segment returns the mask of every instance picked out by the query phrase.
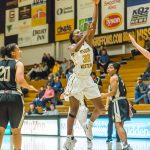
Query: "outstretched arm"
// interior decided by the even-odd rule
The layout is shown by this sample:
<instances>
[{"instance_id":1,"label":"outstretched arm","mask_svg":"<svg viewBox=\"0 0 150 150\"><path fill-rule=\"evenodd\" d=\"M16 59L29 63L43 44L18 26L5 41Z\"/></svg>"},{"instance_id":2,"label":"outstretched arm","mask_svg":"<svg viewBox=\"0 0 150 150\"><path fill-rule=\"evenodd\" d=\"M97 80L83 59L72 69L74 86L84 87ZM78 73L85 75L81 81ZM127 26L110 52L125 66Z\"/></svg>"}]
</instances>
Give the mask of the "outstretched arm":
<instances>
[{"instance_id":1,"label":"outstretched arm","mask_svg":"<svg viewBox=\"0 0 150 150\"><path fill-rule=\"evenodd\" d=\"M94 29L93 30L91 34L87 37L87 41L90 42L91 45L92 43L91 44L92 40L93 39L95 34L97 21L98 15L98 5L100 1L101 0L93 0L94 4L94 10L92 18L92 23L90 24L90 28Z\"/></svg>"},{"instance_id":2,"label":"outstretched arm","mask_svg":"<svg viewBox=\"0 0 150 150\"><path fill-rule=\"evenodd\" d=\"M145 49L141 47L141 46L137 44L134 38L129 34L130 39L134 47L138 50L150 61L150 52L149 52Z\"/></svg>"}]
</instances>

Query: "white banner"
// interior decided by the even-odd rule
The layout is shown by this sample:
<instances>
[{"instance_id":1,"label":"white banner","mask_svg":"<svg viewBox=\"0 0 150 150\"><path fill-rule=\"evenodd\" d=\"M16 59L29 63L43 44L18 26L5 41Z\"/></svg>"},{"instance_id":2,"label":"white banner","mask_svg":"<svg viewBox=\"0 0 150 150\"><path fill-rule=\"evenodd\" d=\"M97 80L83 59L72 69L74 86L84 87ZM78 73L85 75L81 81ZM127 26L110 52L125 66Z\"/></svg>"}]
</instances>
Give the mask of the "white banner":
<instances>
[{"instance_id":1,"label":"white banner","mask_svg":"<svg viewBox=\"0 0 150 150\"><path fill-rule=\"evenodd\" d=\"M19 7L27 5L32 4L33 0L18 0L18 5Z\"/></svg>"},{"instance_id":2,"label":"white banner","mask_svg":"<svg viewBox=\"0 0 150 150\"><path fill-rule=\"evenodd\" d=\"M18 21L18 8L13 9L7 10L6 11L6 23L7 25L15 23L19 22Z\"/></svg>"},{"instance_id":3,"label":"white banner","mask_svg":"<svg viewBox=\"0 0 150 150\"><path fill-rule=\"evenodd\" d=\"M124 6L125 8L124 0L111 1L109 0L102 0L101 3L102 3L101 8L102 6L101 14L102 12L101 19L101 32L104 33L109 33L113 32L120 31L124 30Z\"/></svg>"},{"instance_id":4,"label":"white banner","mask_svg":"<svg viewBox=\"0 0 150 150\"><path fill-rule=\"evenodd\" d=\"M48 43L48 32L49 34L48 29L48 25L41 25L43 26L38 26L33 28L32 31L32 45L34 45Z\"/></svg>"},{"instance_id":5,"label":"white banner","mask_svg":"<svg viewBox=\"0 0 150 150\"><path fill-rule=\"evenodd\" d=\"M133 6L127 8L127 28L130 29L138 28L143 27L150 26L150 3L146 3L146 4L137 5Z\"/></svg>"},{"instance_id":6,"label":"white banner","mask_svg":"<svg viewBox=\"0 0 150 150\"><path fill-rule=\"evenodd\" d=\"M18 44L20 47L31 46L32 44L32 30L31 29L27 31L29 32L26 32L18 34Z\"/></svg>"},{"instance_id":7,"label":"white banner","mask_svg":"<svg viewBox=\"0 0 150 150\"><path fill-rule=\"evenodd\" d=\"M94 4L93 4L92 0L88 0L84 1L80 0L77 0L77 28L81 30L82 31L86 31L87 29L87 24L92 22L92 17L94 8ZM97 24L96 33L97 34L98 32L98 26Z\"/></svg>"},{"instance_id":8,"label":"white banner","mask_svg":"<svg viewBox=\"0 0 150 150\"><path fill-rule=\"evenodd\" d=\"M70 1L66 0L55 0L55 20L57 21L61 21L71 19L75 18L74 17L74 0L68 0Z\"/></svg>"},{"instance_id":9,"label":"white banner","mask_svg":"<svg viewBox=\"0 0 150 150\"><path fill-rule=\"evenodd\" d=\"M4 34L0 34L0 47L4 46Z\"/></svg>"},{"instance_id":10,"label":"white banner","mask_svg":"<svg viewBox=\"0 0 150 150\"><path fill-rule=\"evenodd\" d=\"M58 135L58 133L57 120L24 120L24 122L21 130L21 134L27 134L31 135L29 134L38 135Z\"/></svg>"}]
</instances>

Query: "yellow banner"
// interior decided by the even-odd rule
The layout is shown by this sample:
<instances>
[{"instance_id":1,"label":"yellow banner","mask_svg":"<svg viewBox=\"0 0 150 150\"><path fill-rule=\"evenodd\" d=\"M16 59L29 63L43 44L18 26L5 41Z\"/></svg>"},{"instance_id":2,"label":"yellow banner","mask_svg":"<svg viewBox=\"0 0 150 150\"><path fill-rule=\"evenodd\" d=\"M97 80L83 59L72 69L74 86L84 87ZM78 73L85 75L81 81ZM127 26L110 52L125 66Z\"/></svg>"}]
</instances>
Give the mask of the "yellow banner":
<instances>
[{"instance_id":1,"label":"yellow banner","mask_svg":"<svg viewBox=\"0 0 150 150\"><path fill-rule=\"evenodd\" d=\"M33 6L32 9L32 24L33 28L35 26L45 25L46 23L46 4L41 4L43 5Z\"/></svg>"},{"instance_id":2,"label":"yellow banner","mask_svg":"<svg viewBox=\"0 0 150 150\"><path fill-rule=\"evenodd\" d=\"M146 28L139 29L133 30L120 32L104 35L95 37L93 41L93 45L97 47L101 46L105 46L114 45L121 44L125 43L130 42L129 35L130 34L136 39L138 38L136 37L142 36L142 38L146 41L147 41L149 36L150 36L150 27L148 27Z\"/></svg>"},{"instance_id":3,"label":"yellow banner","mask_svg":"<svg viewBox=\"0 0 150 150\"><path fill-rule=\"evenodd\" d=\"M70 32L74 30L74 19L71 19L67 20L56 22L55 27L55 41L57 41L68 40L69 38L69 36Z\"/></svg>"}]
</instances>

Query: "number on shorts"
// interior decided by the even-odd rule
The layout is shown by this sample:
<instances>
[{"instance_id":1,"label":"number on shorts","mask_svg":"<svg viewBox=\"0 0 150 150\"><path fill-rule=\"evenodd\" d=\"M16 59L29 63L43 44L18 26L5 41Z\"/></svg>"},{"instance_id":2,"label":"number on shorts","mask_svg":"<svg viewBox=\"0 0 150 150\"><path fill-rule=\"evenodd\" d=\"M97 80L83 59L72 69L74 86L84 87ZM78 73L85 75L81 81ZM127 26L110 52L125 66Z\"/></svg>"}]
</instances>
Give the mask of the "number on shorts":
<instances>
[{"instance_id":1,"label":"number on shorts","mask_svg":"<svg viewBox=\"0 0 150 150\"><path fill-rule=\"evenodd\" d=\"M10 67L6 67L2 66L0 68L0 81L10 81Z\"/></svg>"},{"instance_id":2,"label":"number on shorts","mask_svg":"<svg viewBox=\"0 0 150 150\"><path fill-rule=\"evenodd\" d=\"M83 63L87 63L91 62L90 55L91 54L86 54L84 55L83 56Z\"/></svg>"}]
</instances>

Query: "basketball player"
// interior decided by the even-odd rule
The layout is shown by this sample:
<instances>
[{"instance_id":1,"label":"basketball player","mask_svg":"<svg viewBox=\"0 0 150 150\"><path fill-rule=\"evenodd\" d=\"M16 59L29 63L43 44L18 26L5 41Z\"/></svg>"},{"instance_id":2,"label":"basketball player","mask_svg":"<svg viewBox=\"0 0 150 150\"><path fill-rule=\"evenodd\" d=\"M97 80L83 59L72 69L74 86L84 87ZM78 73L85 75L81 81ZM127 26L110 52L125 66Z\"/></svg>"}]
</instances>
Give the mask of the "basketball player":
<instances>
[{"instance_id":1,"label":"basketball player","mask_svg":"<svg viewBox=\"0 0 150 150\"><path fill-rule=\"evenodd\" d=\"M88 99L92 101L95 107L95 108L87 125L85 125L85 129L86 135L89 140L92 140L93 136L92 135L92 129L93 123L100 114L104 114L105 112L105 108L101 101L100 95L101 97L98 87L99 86L95 83L90 75L92 70L93 63L93 59L92 40L93 39L95 32L98 14L98 8L99 0L94 0L94 11L92 19L92 23L89 26L86 33L84 35L79 29L75 29L70 35L70 40L72 45L70 46L69 47L70 54L75 66L73 72L73 73L69 78L65 92L66 95L69 96L70 108L70 110L67 121L67 137L66 141L64 145L64 149L68 150L72 150L74 145L73 144L73 137L72 133L73 129L74 121L76 117L80 103L80 99L82 101L84 96Z\"/></svg>"},{"instance_id":2,"label":"basketball player","mask_svg":"<svg viewBox=\"0 0 150 150\"><path fill-rule=\"evenodd\" d=\"M129 34L130 39L133 45L133 47L134 45L137 50L139 50L150 62L150 52L147 50L143 48L139 45L138 45L133 37Z\"/></svg>"},{"instance_id":3,"label":"basketball player","mask_svg":"<svg viewBox=\"0 0 150 150\"><path fill-rule=\"evenodd\" d=\"M0 50L0 148L1 148L3 136L9 120L9 122L10 122L13 140L15 150L21 150L21 133L20 133L24 118L25 114L24 110L22 92L21 94L19 86L30 90L37 91L34 87L28 84L24 78L24 67L22 63L18 60L21 58L21 51L18 46L14 42L13 44L9 44L5 47Z\"/></svg>"},{"instance_id":4,"label":"basketball player","mask_svg":"<svg viewBox=\"0 0 150 150\"><path fill-rule=\"evenodd\" d=\"M112 114L113 120L114 120L118 135L121 140L123 144L123 150L132 150L132 149L128 143L127 141L127 137L126 132L124 128L124 122L128 120L130 120L129 111L129 104L126 97L127 93L126 88L123 81L118 73L120 68L120 64L116 63L110 63L107 70L110 77L110 88L109 86L110 92L103 94L102 93L102 98L106 98L109 97L111 98L113 103L112 106Z\"/></svg>"}]
</instances>

